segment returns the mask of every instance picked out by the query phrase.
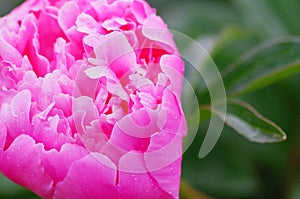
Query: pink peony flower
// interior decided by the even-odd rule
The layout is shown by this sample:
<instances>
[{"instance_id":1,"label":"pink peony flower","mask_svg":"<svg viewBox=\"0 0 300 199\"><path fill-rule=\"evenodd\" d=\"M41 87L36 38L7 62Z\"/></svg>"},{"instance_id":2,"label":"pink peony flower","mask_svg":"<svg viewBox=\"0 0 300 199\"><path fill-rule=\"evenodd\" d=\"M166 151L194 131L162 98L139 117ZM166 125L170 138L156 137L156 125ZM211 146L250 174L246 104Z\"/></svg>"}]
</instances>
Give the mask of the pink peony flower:
<instances>
[{"instance_id":1,"label":"pink peony flower","mask_svg":"<svg viewBox=\"0 0 300 199\"><path fill-rule=\"evenodd\" d=\"M11 180L31 190L42 198L147 198L178 198L182 149L182 139L186 132L186 125L180 103L181 85L183 77L183 63L177 50L171 34L162 20L144 0L29 0L0 20L0 171Z\"/></svg>"}]
</instances>

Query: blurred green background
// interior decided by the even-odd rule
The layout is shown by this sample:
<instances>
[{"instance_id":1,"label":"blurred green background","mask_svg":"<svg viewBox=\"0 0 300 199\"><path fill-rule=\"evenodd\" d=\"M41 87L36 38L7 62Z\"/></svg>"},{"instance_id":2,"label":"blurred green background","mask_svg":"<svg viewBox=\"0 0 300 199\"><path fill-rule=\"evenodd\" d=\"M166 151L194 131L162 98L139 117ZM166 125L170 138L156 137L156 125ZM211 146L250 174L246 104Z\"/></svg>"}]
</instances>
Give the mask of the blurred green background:
<instances>
[{"instance_id":1,"label":"blurred green background","mask_svg":"<svg viewBox=\"0 0 300 199\"><path fill-rule=\"evenodd\" d=\"M226 126L220 139L211 153L203 159L198 159L198 152L208 125L204 122L200 128L196 138L188 151L184 154L182 176L183 180L200 192L215 198L277 198L300 199L300 91L300 75L298 74L264 88L239 97L255 107L262 114L279 125L287 133L288 139L284 142L273 144L263 144L251 143ZM166 22L170 28L186 34L198 40L202 38L214 38L211 55L217 65L221 70L234 62L244 53L261 42L277 37L291 35L300 35L300 0L185 0L149 0L150 5L157 8L158 13ZM37 198L28 191L0 177L0 198ZM21 2L17 0L0 0L0 15L4 15Z\"/></svg>"}]
</instances>

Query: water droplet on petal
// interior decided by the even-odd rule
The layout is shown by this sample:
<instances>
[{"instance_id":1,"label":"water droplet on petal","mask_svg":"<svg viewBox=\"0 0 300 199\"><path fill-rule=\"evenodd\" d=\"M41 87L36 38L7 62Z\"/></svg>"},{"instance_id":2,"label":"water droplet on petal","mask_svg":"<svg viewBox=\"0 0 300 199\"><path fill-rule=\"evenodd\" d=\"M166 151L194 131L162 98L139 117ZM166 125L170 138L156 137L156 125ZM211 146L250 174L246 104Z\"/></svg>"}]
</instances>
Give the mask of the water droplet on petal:
<instances>
[{"instance_id":1,"label":"water droplet on petal","mask_svg":"<svg viewBox=\"0 0 300 199\"><path fill-rule=\"evenodd\" d=\"M9 90L8 89L6 86L2 86L2 90L5 91Z\"/></svg>"}]
</instances>

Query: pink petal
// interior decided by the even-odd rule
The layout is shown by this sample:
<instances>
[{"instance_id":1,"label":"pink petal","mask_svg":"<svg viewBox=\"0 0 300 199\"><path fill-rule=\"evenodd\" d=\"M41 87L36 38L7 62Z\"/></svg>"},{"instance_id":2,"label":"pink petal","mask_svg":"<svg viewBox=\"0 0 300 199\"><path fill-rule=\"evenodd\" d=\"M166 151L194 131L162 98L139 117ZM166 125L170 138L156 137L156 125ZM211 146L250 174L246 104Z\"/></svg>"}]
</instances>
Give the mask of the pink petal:
<instances>
[{"instance_id":1,"label":"pink petal","mask_svg":"<svg viewBox=\"0 0 300 199\"><path fill-rule=\"evenodd\" d=\"M77 59L83 58L82 57L83 52L82 49L82 42L83 34L77 31L76 28L76 24L75 24L77 17L78 16L80 12L79 7L77 3L73 1L68 1L59 9L58 16L58 23L64 33L71 42L69 44L69 49L68 51Z\"/></svg>"},{"instance_id":2,"label":"pink petal","mask_svg":"<svg viewBox=\"0 0 300 199\"><path fill-rule=\"evenodd\" d=\"M67 33L68 30L73 26L74 26L78 15L79 15L79 9L78 4L72 1L68 1L70 2L66 2L60 9L58 13L58 23L64 32ZM64 17L67 16L69 17Z\"/></svg>"},{"instance_id":3,"label":"pink petal","mask_svg":"<svg viewBox=\"0 0 300 199\"><path fill-rule=\"evenodd\" d=\"M139 110L124 117L116 123L114 127L110 138L110 142L115 146L126 151L134 150L143 152L147 150L149 144L149 140L152 135L160 132L157 122L158 118L157 117L157 112L145 108Z\"/></svg>"},{"instance_id":4,"label":"pink petal","mask_svg":"<svg viewBox=\"0 0 300 199\"><path fill-rule=\"evenodd\" d=\"M107 198L117 198L117 192L115 188L116 178L116 167L105 155L98 153L96 154L91 154L73 163L68 173L63 181L58 183L55 190L54 199L65 198L66 196L70 196L74 199L79 199L86 198L84 199Z\"/></svg>"},{"instance_id":5,"label":"pink petal","mask_svg":"<svg viewBox=\"0 0 300 199\"><path fill-rule=\"evenodd\" d=\"M88 34L92 34L97 33L97 32L99 29L99 25L97 21L91 16L87 14L83 13L81 13L77 18L76 22L77 28L78 31L84 33Z\"/></svg>"},{"instance_id":6,"label":"pink petal","mask_svg":"<svg viewBox=\"0 0 300 199\"><path fill-rule=\"evenodd\" d=\"M97 15L99 21L103 21L112 17L113 16L120 16L120 17L124 16L125 13L128 6L128 2L124 1L118 1L104 0L101 0L97 1L91 2L91 4L94 10L96 11Z\"/></svg>"},{"instance_id":7,"label":"pink petal","mask_svg":"<svg viewBox=\"0 0 300 199\"><path fill-rule=\"evenodd\" d=\"M19 51L12 46L4 40L4 39L0 34L0 57L4 60L10 61L14 63L19 66L21 66L21 63L22 57Z\"/></svg>"},{"instance_id":8,"label":"pink petal","mask_svg":"<svg viewBox=\"0 0 300 199\"><path fill-rule=\"evenodd\" d=\"M42 38L48 38L46 39L39 39L40 44L40 48L39 53L50 61L54 60L53 59L53 51L54 45L57 39L57 38L61 37L65 38L65 36L57 21L57 16L52 16L54 15L50 13L45 11L42 11L39 16L38 21L38 29L39 37Z\"/></svg>"},{"instance_id":9,"label":"pink petal","mask_svg":"<svg viewBox=\"0 0 300 199\"><path fill-rule=\"evenodd\" d=\"M31 126L30 121L29 114L31 103L31 95L29 91L27 90L23 90L17 94L13 97L10 104L3 104L1 110L1 118L4 124L5 124L11 138L14 138L21 134L22 134L26 133L31 134Z\"/></svg>"},{"instance_id":10,"label":"pink petal","mask_svg":"<svg viewBox=\"0 0 300 199\"><path fill-rule=\"evenodd\" d=\"M151 140L148 151L145 154L144 158L146 166L151 175L157 182L161 188L163 190L171 195L175 198L178 197L180 181L181 158L182 156L181 146L182 144L182 135L173 135L167 132L163 131L159 134L156 134Z\"/></svg>"},{"instance_id":11,"label":"pink petal","mask_svg":"<svg viewBox=\"0 0 300 199\"><path fill-rule=\"evenodd\" d=\"M123 75L130 71L130 68L134 67L136 64L136 56L125 35L119 32L113 32L103 37L105 40L98 46L94 47L96 58L106 58L109 67L116 73L117 77L121 78ZM116 49L115 46L119 46Z\"/></svg>"},{"instance_id":12,"label":"pink petal","mask_svg":"<svg viewBox=\"0 0 300 199\"><path fill-rule=\"evenodd\" d=\"M180 102L175 93L170 90L171 89L166 89L164 92L162 100L162 108L166 113L166 117L165 122L163 125L162 129L170 133L175 135L178 133L181 135L185 135L185 133L186 133L184 129L181 129L181 126L185 126L184 121L183 111L182 111L180 106ZM181 131L178 130L183 130Z\"/></svg>"},{"instance_id":13,"label":"pink petal","mask_svg":"<svg viewBox=\"0 0 300 199\"><path fill-rule=\"evenodd\" d=\"M152 136L153 134L157 133L161 130L160 129L157 124L158 117L157 112L147 108L142 108L142 109L127 115L120 120L114 125L117 126L117 127L128 135L133 137L140 138L148 138Z\"/></svg>"},{"instance_id":14,"label":"pink petal","mask_svg":"<svg viewBox=\"0 0 300 199\"><path fill-rule=\"evenodd\" d=\"M68 75L69 69L70 68L72 67L75 62L75 58L69 53L65 51L67 51L67 46L66 42L63 38L59 37L54 45L54 51L55 59L51 64L51 71L56 70L54 69L59 69L63 74Z\"/></svg>"},{"instance_id":15,"label":"pink petal","mask_svg":"<svg viewBox=\"0 0 300 199\"><path fill-rule=\"evenodd\" d=\"M102 23L102 27L108 31L124 31L135 30L136 26L136 24L132 22L126 21L125 19L121 18L112 18L107 20Z\"/></svg>"},{"instance_id":16,"label":"pink petal","mask_svg":"<svg viewBox=\"0 0 300 199\"><path fill-rule=\"evenodd\" d=\"M2 118L0 121L0 133L1 131L0 136L0 151L3 151L5 146L6 138L7 134L7 130L5 126L2 121ZM0 156L1 158L1 154Z\"/></svg>"},{"instance_id":17,"label":"pink petal","mask_svg":"<svg viewBox=\"0 0 300 199\"><path fill-rule=\"evenodd\" d=\"M185 121L182 113L180 109L175 95L168 89L164 91L164 95L162 101L162 107L166 115L164 121L160 124L163 130L158 134L152 135L150 142L147 152L145 154L145 163L152 176L156 179L161 188L165 191L176 197L178 196L179 188L180 170L180 166L182 153L181 145L182 147L182 139L185 134L187 130ZM168 180L166 180L165 176L168 176Z\"/></svg>"},{"instance_id":18,"label":"pink petal","mask_svg":"<svg viewBox=\"0 0 300 199\"><path fill-rule=\"evenodd\" d=\"M64 116L67 117L72 115L72 97L69 95L61 94L59 94L53 97L53 101L55 102L55 108L56 108L63 111Z\"/></svg>"},{"instance_id":19,"label":"pink petal","mask_svg":"<svg viewBox=\"0 0 300 199\"><path fill-rule=\"evenodd\" d=\"M170 80L171 84L169 88L175 93L179 99L180 95L182 86L183 72L184 67L183 63L181 59L178 55L172 54L174 55L163 55L161 58L160 62L162 71L165 73L169 80Z\"/></svg>"},{"instance_id":20,"label":"pink petal","mask_svg":"<svg viewBox=\"0 0 300 199\"><path fill-rule=\"evenodd\" d=\"M31 11L38 11L42 9L46 5L46 1L42 0L26 0L25 2L18 7L13 10L8 16L12 18L13 18L14 21L21 20L23 20L26 15Z\"/></svg>"},{"instance_id":21,"label":"pink petal","mask_svg":"<svg viewBox=\"0 0 300 199\"><path fill-rule=\"evenodd\" d=\"M163 199L172 198L170 194L161 189L156 179L151 176L147 171L144 161L142 153L130 152L125 155L120 159L119 168L120 172L119 173L119 186L121 187L120 192L120 198L128 199L135 198ZM168 178L166 174L164 179L169 180L169 176Z\"/></svg>"},{"instance_id":22,"label":"pink petal","mask_svg":"<svg viewBox=\"0 0 300 199\"><path fill-rule=\"evenodd\" d=\"M68 77L64 75L62 75L58 78L58 82L63 93L66 94L70 95L71 96L73 95L74 81Z\"/></svg>"},{"instance_id":23,"label":"pink petal","mask_svg":"<svg viewBox=\"0 0 300 199\"><path fill-rule=\"evenodd\" d=\"M41 157L43 152L44 152L42 144L35 144L34 140L30 136L26 135L21 135L16 138L9 148L3 152L1 151L0 165L0 169L3 173L6 176L13 181L33 191L40 196L44 198L51 198L52 192L53 192L52 185L53 181L45 171L41 163Z\"/></svg>"},{"instance_id":24,"label":"pink petal","mask_svg":"<svg viewBox=\"0 0 300 199\"><path fill-rule=\"evenodd\" d=\"M40 47L38 30L37 23L36 19L33 14L28 14L24 23L26 23L24 26L29 29L26 33L27 38L29 41L25 49L24 54L27 55L32 65L35 72L38 76L44 76L48 71L49 73L50 66L49 62L45 57L40 54Z\"/></svg>"},{"instance_id":25,"label":"pink petal","mask_svg":"<svg viewBox=\"0 0 300 199\"><path fill-rule=\"evenodd\" d=\"M164 191L172 196L172 198L177 199L179 198L180 177L181 175L181 155L179 158L170 164L165 167L161 169L152 171L150 174L155 180L158 184L159 187Z\"/></svg>"},{"instance_id":26,"label":"pink petal","mask_svg":"<svg viewBox=\"0 0 300 199\"><path fill-rule=\"evenodd\" d=\"M80 126L81 122L79 121L82 121L82 124L84 126L78 129L85 128L85 126L90 125L90 124L92 121L97 119L97 114L98 116L97 109L93 103L93 99L85 96L81 96L83 97L76 98L73 102L73 113L74 115L78 114L78 116L79 117L75 118L75 123L78 123ZM83 113L82 115L80 114Z\"/></svg>"},{"instance_id":27,"label":"pink petal","mask_svg":"<svg viewBox=\"0 0 300 199\"><path fill-rule=\"evenodd\" d=\"M148 16L156 12L155 11L155 10L151 8L148 4L143 1L138 0L134 0L132 4L131 5L132 12L135 16L138 22L142 24L143 22L147 17Z\"/></svg>"},{"instance_id":28,"label":"pink petal","mask_svg":"<svg viewBox=\"0 0 300 199\"><path fill-rule=\"evenodd\" d=\"M34 138L36 142L41 143L43 143L46 150L55 149L60 150L61 146L66 143L74 143L77 141L71 137L71 131L69 123L66 122L66 119L60 119L59 115L54 113L54 116L50 116L45 118L45 112L47 112L47 110L46 110L40 114L36 114L32 119L32 123L34 123L33 128L33 133L32 137ZM56 110L54 109L50 111L54 112Z\"/></svg>"},{"instance_id":29,"label":"pink petal","mask_svg":"<svg viewBox=\"0 0 300 199\"><path fill-rule=\"evenodd\" d=\"M57 95L62 92L60 88L60 85L59 85L57 80L55 76L53 75L54 74L48 73L43 80L42 89L45 95L47 95L52 96Z\"/></svg>"},{"instance_id":30,"label":"pink petal","mask_svg":"<svg viewBox=\"0 0 300 199\"><path fill-rule=\"evenodd\" d=\"M46 173L53 179L54 183L54 185L61 181L63 181L69 170L73 162L74 162L88 155L88 152L83 147L76 145L67 143L63 145L60 151L58 151L54 149L45 152L42 157L42 164L44 168Z\"/></svg>"},{"instance_id":31,"label":"pink petal","mask_svg":"<svg viewBox=\"0 0 300 199\"><path fill-rule=\"evenodd\" d=\"M174 40L173 42L173 37L172 35L167 28L166 24L165 24L161 18L155 15L150 15L144 22L142 30L142 34L147 38L151 40L156 41L159 46L163 49L173 53L175 51L176 47Z\"/></svg>"},{"instance_id":32,"label":"pink petal","mask_svg":"<svg viewBox=\"0 0 300 199\"><path fill-rule=\"evenodd\" d=\"M88 67L88 66L87 62L83 62L80 67L79 72L78 70L77 76L75 80L75 86L74 91L73 93L74 97L84 96L88 96L89 97L94 98L96 91L97 84L98 80L96 79L91 79L91 78L87 76L85 72Z\"/></svg>"}]
</instances>

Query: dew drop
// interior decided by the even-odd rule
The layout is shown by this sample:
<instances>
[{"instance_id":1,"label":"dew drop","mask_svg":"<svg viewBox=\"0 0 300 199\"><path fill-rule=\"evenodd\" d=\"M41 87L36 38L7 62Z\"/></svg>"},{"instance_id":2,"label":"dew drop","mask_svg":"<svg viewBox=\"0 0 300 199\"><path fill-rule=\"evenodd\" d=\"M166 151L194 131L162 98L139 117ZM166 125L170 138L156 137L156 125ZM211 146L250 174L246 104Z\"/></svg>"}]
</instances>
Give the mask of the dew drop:
<instances>
[{"instance_id":1,"label":"dew drop","mask_svg":"<svg viewBox=\"0 0 300 199\"><path fill-rule=\"evenodd\" d=\"M5 91L9 90L8 89L6 86L2 86L2 90Z\"/></svg>"}]
</instances>

